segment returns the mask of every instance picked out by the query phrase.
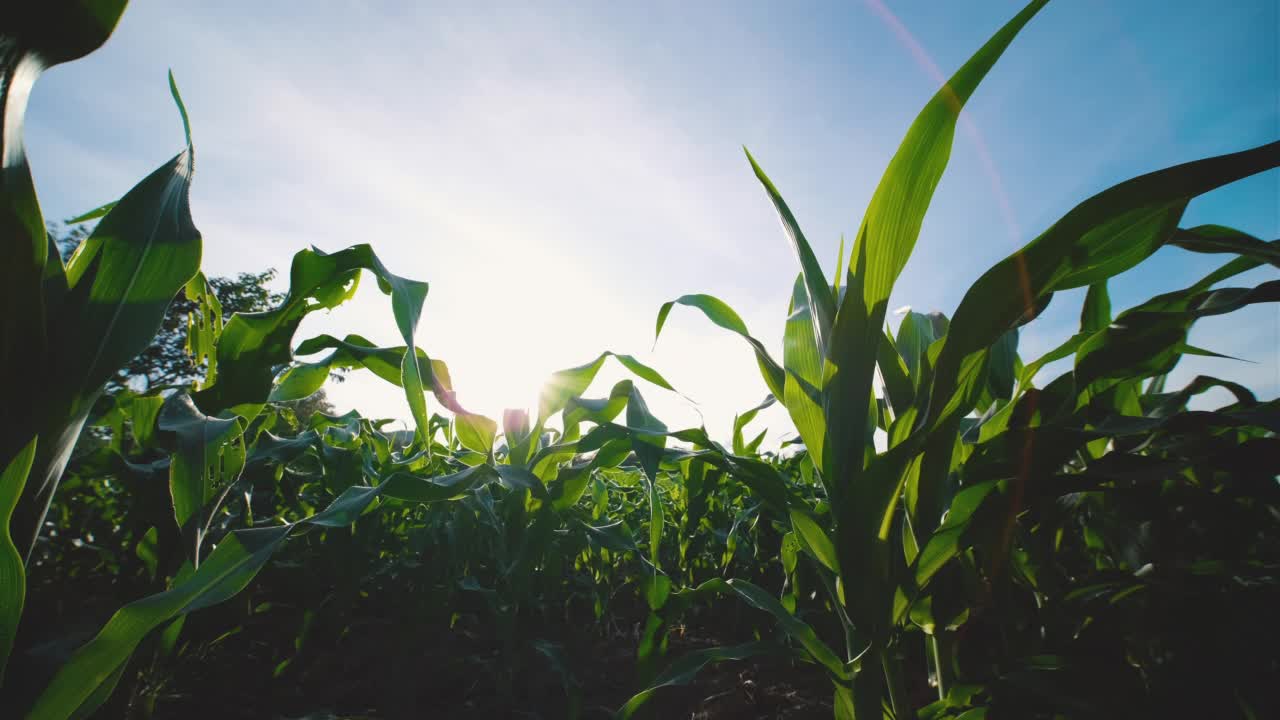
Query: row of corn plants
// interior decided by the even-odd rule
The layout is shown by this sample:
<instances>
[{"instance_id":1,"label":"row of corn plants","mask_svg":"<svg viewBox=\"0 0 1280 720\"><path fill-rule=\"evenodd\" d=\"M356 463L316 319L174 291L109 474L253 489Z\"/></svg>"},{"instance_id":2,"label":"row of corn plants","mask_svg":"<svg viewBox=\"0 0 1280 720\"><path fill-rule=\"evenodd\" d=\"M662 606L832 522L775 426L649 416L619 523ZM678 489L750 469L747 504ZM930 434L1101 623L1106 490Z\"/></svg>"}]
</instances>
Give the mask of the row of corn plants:
<instances>
[{"instance_id":1,"label":"row of corn plants","mask_svg":"<svg viewBox=\"0 0 1280 720\"><path fill-rule=\"evenodd\" d=\"M963 579L938 575L973 543L973 518L994 535L980 553L989 556L983 583L1007 572L1013 525L1035 495L1075 492L1077 479L1049 481L1056 474L1087 476L1095 463L1121 462L1172 419L1144 415L1142 382L1167 374L1187 347L1187 333L1194 319L1276 299L1274 280L1253 288L1210 289L1213 284L1277 258L1275 246L1222 226L1178 228L1186 203L1200 194L1273 167L1280 161L1280 143L1163 169L1116 185L1079 204L1035 239L987 271L972 285L951 317L908 314L894 338L885 328L887 299L916 242L931 196L946 166L958 115L975 88L1025 24L1047 3L1036 0L1005 25L937 93L916 118L872 197L843 276L829 283L789 207L755 160L747 156L777 212L800 266L785 331L783 363L773 360L722 300L690 294L665 305L657 318L659 333L673 304L689 306L751 342L770 393L782 401L800 433L825 492L821 510L784 495L772 509L789 523L801 548L821 566L830 602L846 633L834 649L797 618L744 583L715 581L688 593L731 593L773 612L834 683L837 717L880 717L882 698L889 697L894 716L912 717L917 711L904 695L899 643L908 622L924 627L943 702L950 673L950 626L961 608L935 597ZM1169 243L1194 252L1237 253L1240 257L1190 288L1161 296L1111 319L1106 282ZM1016 354L1018 328L1035 319L1058 291L1089 287L1080 332L1046 357L1025 366ZM1075 355L1074 369L1038 390L1031 383L1045 362ZM1218 432L1237 427L1231 408L1214 416ZM875 431L887 433L887 448L876 450ZM873 393L878 371L883 393Z\"/></svg>"},{"instance_id":2,"label":"row of corn plants","mask_svg":"<svg viewBox=\"0 0 1280 720\"><path fill-rule=\"evenodd\" d=\"M1261 607L1277 591L1277 404L1211 376L1171 390L1165 379L1182 355L1212 353L1186 343L1195 320L1280 298L1276 280L1245 288L1220 284L1280 258L1278 246L1224 226L1179 227L1189 200L1280 164L1280 142L1158 170L1097 193L977 279L951 315L910 313L891 331L886 307L947 163L959 111L1045 0L1031 2L970 59L924 107L883 175L847 258L842 247L834 276L825 273L777 187L748 155L799 262L778 363L723 300L686 294L659 309L658 334L676 305L692 308L751 346L768 397L740 415L726 444L699 428L672 429L651 413L640 391L676 392L661 374L628 354L609 352L550 377L535 409L489 418L464 409L444 363L418 348L415 333L429 286L391 273L368 245L294 256L286 295L274 309L225 317L200 269L201 239L187 204L194 163L191 126L171 78L187 146L122 197L76 220L98 224L65 265L46 233L20 139L25 100L41 69L86 55L107 40L124 10L124 0L67 0L4 13L0 33L3 180L0 339L6 432L0 443L0 699L30 718L84 717L129 695L128 712L149 717L160 695L140 685L198 646L188 620L212 613L257 630L288 625L295 636L270 662L285 681L319 662L307 652L324 632L359 614L390 614L420 644L465 631L485 634L495 687L513 697L524 674L549 669L563 682L565 715L585 715L582 663L561 633L575 625L632 647L635 672L612 714L630 718L671 686L690 683L706 665L768 654L827 676L836 718L1126 715L1159 708L1182 713L1197 648L1172 645L1187 617ZM85 537L85 521L113 539L98 570L133 574L135 594L74 651L43 667L22 650L26 580L70 566L60 537ZM192 385L103 394L116 370L150 343L169 303L180 291L196 302L187 345L203 376ZM294 417L288 404L313 395L336 370L367 371L403 389L413 429L400 432L358 414ZM1231 258L1197 283L1113 315L1107 282L1167 246ZM366 272L389 298L403 345L379 348L361 336L296 338L304 317L347 301ZM1196 676L1206 709L1262 717L1275 660L1243 638L1215 677ZM1017 336L1061 290L1088 288L1078 332L1045 356L1024 362ZM738 607L747 610L750 641L674 654L669 640L687 623ZM781 453L761 452L762 435L748 432L758 411L777 402L786 408L799 436ZM287 610L254 598L257 575L289 579ZM595 375L613 361L633 376L592 398ZM1188 409L1195 395L1225 388L1235 401L1214 411ZM1071 369L1042 383L1041 368L1067 360ZM622 617L638 619L631 634L612 626Z\"/></svg>"}]
</instances>

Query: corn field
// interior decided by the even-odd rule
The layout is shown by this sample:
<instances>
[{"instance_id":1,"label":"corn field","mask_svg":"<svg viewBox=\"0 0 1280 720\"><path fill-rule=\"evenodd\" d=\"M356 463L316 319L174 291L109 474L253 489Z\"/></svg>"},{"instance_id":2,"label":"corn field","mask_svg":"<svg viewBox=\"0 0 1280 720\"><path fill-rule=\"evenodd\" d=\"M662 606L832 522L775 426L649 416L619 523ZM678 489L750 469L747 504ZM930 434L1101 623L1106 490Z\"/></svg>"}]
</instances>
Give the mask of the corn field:
<instances>
[{"instance_id":1,"label":"corn field","mask_svg":"<svg viewBox=\"0 0 1280 720\"><path fill-rule=\"evenodd\" d=\"M1047 0L1034 0L993 34L922 108L882 176L849 249L824 268L780 191L749 152L742 170L754 173L797 261L780 357L772 356L725 299L693 292L656 307L656 339L673 311L740 337L761 371L727 437L667 425L650 411L644 396L685 391L631 355L607 352L548 377L535 408L491 418L466 410L466 394L418 331L431 279L397 276L369 245L294 254L284 297L267 311L226 314L201 268L202 238L189 204L199 117L189 118L172 75L169 83L187 144L118 200L75 219L93 229L65 263L47 232L21 141L26 98L43 69L86 56L107 41L125 9L125 0L53 0L0 10L0 389L0 707L3 718L164 717L687 717L746 668L759 704L776 677L793 687L790 705L697 717L965 718L1279 717L1280 635L1270 618L1280 604L1280 406L1231 381L1201 375L1182 388L1165 381L1182 356L1216 354L1187 342L1196 320L1280 299L1280 280L1236 287L1231 279L1257 267L1280 266L1280 244L1221 225L1181 226L1187 203L1204 193L1280 166L1280 142L1157 169L1091 195L975 280L951 312L907 312L892 329L887 305L947 166L961 108ZM185 346L200 375L193 383L103 392L115 372L150 345L172 300L181 294L192 303ZM403 390L411 430L355 413L297 415L288 404L315 395L335 372L369 373ZM387 300L402 344L379 348L360 335L299 337L304 317L346 303L369 274ZM1167 246L1202 255L1211 271L1186 288L1113 311L1107 283ZM1061 291L1088 288L1076 332L1040 358L1019 355L1019 335ZM785 407L798 434L781 449L764 448L755 415L773 404ZM1225 390L1233 401L1210 411L1190 403L1207 390ZM630 374L610 388L593 382L607 363Z\"/></svg>"}]
</instances>

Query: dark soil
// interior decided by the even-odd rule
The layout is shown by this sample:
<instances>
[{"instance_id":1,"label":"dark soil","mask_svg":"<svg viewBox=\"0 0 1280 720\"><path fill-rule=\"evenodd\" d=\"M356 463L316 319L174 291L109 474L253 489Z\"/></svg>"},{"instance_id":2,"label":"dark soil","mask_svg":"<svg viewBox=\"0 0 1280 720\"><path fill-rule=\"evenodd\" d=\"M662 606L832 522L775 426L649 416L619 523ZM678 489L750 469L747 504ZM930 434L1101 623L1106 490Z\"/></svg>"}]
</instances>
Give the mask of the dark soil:
<instances>
[{"instance_id":1,"label":"dark soil","mask_svg":"<svg viewBox=\"0 0 1280 720\"><path fill-rule=\"evenodd\" d=\"M166 681L155 706L155 718L287 718L294 720L433 718L569 718L570 706L563 680L544 657L527 647L517 655L524 662L514 671L503 662L500 651L484 648L468 630L456 630L416 645L416 652L407 652L404 635L394 627L369 625L347 635L346 645L299 660L299 669L273 678L271 668L252 669L236 643L226 642L227 650L184 661ZM663 688L650 699L636 718L691 718L699 720L831 718L831 686L819 668L781 658L764 657L707 666L691 685ZM585 719L608 718L638 690L634 639L620 636L611 640L599 638L564 648L563 656L577 686L578 717ZM744 638L716 639L673 630L664 664L692 650L741 642Z\"/></svg>"},{"instance_id":2,"label":"dark soil","mask_svg":"<svg viewBox=\"0 0 1280 720\"><path fill-rule=\"evenodd\" d=\"M605 622L579 621L580 612L570 612L569 622L525 622L525 632L554 642L567 673L557 672L549 658L527 641L506 648L483 612L462 615L452 627L431 628L409 608L360 603L358 611L320 620L298 649L301 607L280 604L282 584L250 591L229 602L188 616L177 653L157 662L155 632L137 650L114 695L95 717L175 719L195 718L293 720L436 718L568 718L574 702L581 720L608 719L643 686L638 675L639 630L648 611L638 600L620 604ZM781 718L795 720L832 717L831 687L821 668L777 654L706 666L690 685L661 688L634 717L710 720ZM52 672L139 588L111 586L101 574L36 588L25 626L36 631L23 640L8 679L33 690L46 686ZM676 625L667 632L668 646L655 671L694 650L744 643L774 631L764 614L731 604ZM252 612L274 595L275 607L267 612ZM567 674L574 698L565 689Z\"/></svg>"}]
</instances>

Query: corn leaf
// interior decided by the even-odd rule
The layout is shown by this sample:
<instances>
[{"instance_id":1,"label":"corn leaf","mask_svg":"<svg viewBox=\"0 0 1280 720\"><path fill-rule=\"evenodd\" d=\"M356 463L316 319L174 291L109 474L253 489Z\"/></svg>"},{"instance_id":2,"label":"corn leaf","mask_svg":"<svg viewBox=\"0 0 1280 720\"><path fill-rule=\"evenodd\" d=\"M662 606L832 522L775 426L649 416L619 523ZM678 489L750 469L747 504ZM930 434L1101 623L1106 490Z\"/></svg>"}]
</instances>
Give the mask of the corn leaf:
<instances>
[{"instance_id":1,"label":"corn leaf","mask_svg":"<svg viewBox=\"0 0 1280 720\"><path fill-rule=\"evenodd\" d=\"M1090 285L1082 309L1080 323L1081 332L1092 333L1105 329L1111 322L1112 317L1110 300L1106 280Z\"/></svg>"},{"instance_id":2,"label":"corn leaf","mask_svg":"<svg viewBox=\"0 0 1280 720\"><path fill-rule=\"evenodd\" d=\"M1218 225L1203 225L1187 229L1179 229L1169 241L1169 244L1188 250L1201 253L1232 253L1264 262L1280 268L1280 246L1273 242L1265 242L1253 236L1235 229Z\"/></svg>"},{"instance_id":3,"label":"corn leaf","mask_svg":"<svg viewBox=\"0 0 1280 720\"><path fill-rule=\"evenodd\" d=\"M35 83L46 68L84 56L101 46L112 33L125 7L125 0L70 1L66 0L35 1L17 3L0 15L0 110L0 250L0 306L6 309L0 321L0 370L7 379L22 377L36 356L38 368L52 348L48 332L57 306L67 290L61 259L49 238L34 187L22 139L27 101ZM0 465L7 467L28 445L37 428L33 417L44 389L41 382L9 382L0 385L0 418L5 428L22 429L0 438ZM27 541L19 533L19 542L24 554Z\"/></svg>"},{"instance_id":4,"label":"corn leaf","mask_svg":"<svg viewBox=\"0 0 1280 720\"><path fill-rule=\"evenodd\" d=\"M1187 163L1144 175L1114 186L1081 203L1032 242L985 273L967 292L951 321L951 330L939 356L930 403L930 427L948 417L969 411L959 389L975 366L974 356L983 352L1002 334L1017 323L1028 307L1057 291L1100 282L1133 266L1172 237L1185 205L1192 198L1226 184L1280 165L1280 142L1236 153ZM1134 254L1135 246L1147 254Z\"/></svg>"},{"instance_id":5,"label":"corn leaf","mask_svg":"<svg viewBox=\"0 0 1280 720\"><path fill-rule=\"evenodd\" d=\"M71 258L64 273L60 261L50 257L48 268L56 268L56 277L47 278L48 297L58 296L56 306L45 306L45 339L30 348L47 348L48 355L35 363L43 379L5 383L5 387L21 394L20 385L39 387L38 401L31 397L27 410L38 414L15 427L36 428L41 438L28 483L14 516L15 535L28 553L79 433L102 387L118 369L150 344L172 299L197 274L201 253L201 235L192 222L188 197L195 150L188 144L187 148L136 185L110 210ZM183 109L175 87L171 86L176 104ZM24 313L6 312L6 322ZM14 378L21 378L29 371L15 371Z\"/></svg>"},{"instance_id":6,"label":"corn leaf","mask_svg":"<svg viewBox=\"0 0 1280 720\"><path fill-rule=\"evenodd\" d=\"M427 283L405 279L389 272L369 245L358 245L332 254L313 249L300 252L294 257L290 273L290 288L279 307L269 311L234 315L225 325L216 350L219 375L216 384L195 394L196 405L209 414L219 414L229 410L248 419L255 417L272 391L277 367L290 364L293 359L290 347L296 329L307 314L319 309L330 309L350 298L355 292L360 272L366 270L374 274L382 291L390 296L397 327L406 347L414 347L414 335L428 289ZM419 353L401 353L398 384L403 388L421 441L426 442L429 423L424 393L431 375L430 367L423 363Z\"/></svg>"},{"instance_id":7,"label":"corn leaf","mask_svg":"<svg viewBox=\"0 0 1280 720\"><path fill-rule=\"evenodd\" d=\"M679 598L681 602L689 602L696 598L719 595L734 595L756 608L772 615L784 631L803 647L810 657L835 678L842 679L847 677L844 663L817 635L813 628L786 610L772 594L753 584L740 580L726 580L715 578L688 590L673 593L673 597Z\"/></svg>"},{"instance_id":8,"label":"corn leaf","mask_svg":"<svg viewBox=\"0 0 1280 720\"><path fill-rule=\"evenodd\" d=\"M753 421L760 411L772 406L776 402L776 398L770 394L758 405L735 416L733 423L733 427L731 444L733 453L739 455L747 454L746 450L747 444L744 439L743 430L749 423Z\"/></svg>"},{"instance_id":9,"label":"corn leaf","mask_svg":"<svg viewBox=\"0 0 1280 720\"><path fill-rule=\"evenodd\" d=\"M791 509L790 514L791 523L802 548L829 570L840 575L839 564L834 545L819 524L806 511Z\"/></svg>"},{"instance_id":10,"label":"corn leaf","mask_svg":"<svg viewBox=\"0 0 1280 720\"><path fill-rule=\"evenodd\" d=\"M828 452L821 466L841 484L853 483L862 470L867 406L872 395L871 382L888 301L894 285L914 248L927 208L948 162L958 116L971 94L1022 28L1044 5L1047 0L1033 0L1000 30L952 76L917 116L881 179L863 219L850 264L846 292L838 313L828 359Z\"/></svg>"},{"instance_id":11,"label":"corn leaf","mask_svg":"<svg viewBox=\"0 0 1280 720\"><path fill-rule=\"evenodd\" d=\"M900 415L914 404L915 390L907 368L892 336L886 329L878 349L877 365L883 386L883 395L895 415Z\"/></svg>"},{"instance_id":12,"label":"corn leaf","mask_svg":"<svg viewBox=\"0 0 1280 720\"><path fill-rule=\"evenodd\" d=\"M386 497L413 503L429 503L460 499L468 495L478 487L499 479L497 472L492 466L486 464L472 467L450 474L429 478L424 478L410 472L397 472L386 478L378 487Z\"/></svg>"},{"instance_id":13,"label":"corn leaf","mask_svg":"<svg viewBox=\"0 0 1280 720\"><path fill-rule=\"evenodd\" d=\"M650 486L656 485L658 468L661 461L665 446L667 427L649 411L644 399L636 388L632 387L626 410L627 425L631 431L632 446Z\"/></svg>"},{"instance_id":14,"label":"corn leaf","mask_svg":"<svg viewBox=\"0 0 1280 720\"><path fill-rule=\"evenodd\" d=\"M208 506L237 479L245 463L244 425L238 417L212 418L201 413L185 392L170 397L165 403L158 421L159 429L175 435L175 448L170 467L170 488L177 525L182 533L192 562L198 567L200 551L206 529L205 510L212 516L213 509Z\"/></svg>"},{"instance_id":15,"label":"corn leaf","mask_svg":"<svg viewBox=\"0 0 1280 720\"><path fill-rule=\"evenodd\" d=\"M801 276L804 289L803 297L808 311L808 318L812 325L811 333L819 357L824 357L836 310L831 288L827 283L818 261L791 211L773 184L749 152L743 148L755 174L777 211L793 250L796 254L802 269Z\"/></svg>"},{"instance_id":16,"label":"corn leaf","mask_svg":"<svg viewBox=\"0 0 1280 720\"><path fill-rule=\"evenodd\" d=\"M760 642L753 642L735 646L707 648L689 653L673 663L651 681L645 689L630 698L613 716L618 720L627 720L661 688L685 685L689 684L703 668L710 664L745 659L774 651L774 646Z\"/></svg>"},{"instance_id":17,"label":"corn leaf","mask_svg":"<svg viewBox=\"0 0 1280 720\"><path fill-rule=\"evenodd\" d=\"M225 601L245 587L284 539L292 525L259 529L235 531L226 537L192 575L168 591L133 602L118 610L97 635L82 647L63 665L37 700L27 717L31 720L63 720L79 710L84 711L83 705L103 685L110 681L145 636L152 630L176 616Z\"/></svg>"},{"instance_id":18,"label":"corn leaf","mask_svg":"<svg viewBox=\"0 0 1280 720\"><path fill-rule=\"evenodd\" d=\"M777 397L783 397L785 374L782 367L770 356L762 343L750 334L745 324L737 313L725 303L714 296L703 294L691 294L663 304L658 313L655 332L655 343L660 335L672 307L677 304L688 306L699 310L716 325L741 336L753 349L763 378L770 393Z\"/></svg>"},{"instance_id":19,"label":"corn leaf","mask_svg":"<svg viewBox=\"0 0 1280 720\"><path fill-rule=\"evenodd\" d=\"M857 589L848 593L850 619L873 637L885 630L883 600L888 570L883 526L895 503L908 465L907 444L901 444L863 477L874 421L868 409L873 407L872 383L890 294L915 245L929 203L948 161L958 116L965 103L1020 30L1045 4L1044 0L1033 0L975 53L935 95L916 118L877 186L858 233L828 355L826 407L828 438L819 469L832 480L830 494L837 513L837 545L841 567L848 577L857 579Z\"/></svg>"},{"instance_id":20,"label":"corn leaf","mask_svg":"<svg viewBox=\"0 0 1280 720\"><path fill-rule=\"evenodd\" d=\"M784 404L812 457L823 458L827 427L823 409L824 404L823 383L823 358L811 316L812 306L808 299L804 277L798 277L794 285L792 304L793 310L785 325L784 344ZM825 483L828 479L824 474L820 474Z\"/></svg>"},{"instance_id":21,"label":"corn leaf","mask_svg":"<svg viewBox=\"0 0 1280 720\"><path fill-rule=\"evenodd\" d=\"M0 684L3 683L4 673L8 658L12 650L25 599L25 560L15 545L10 532L10 518L21 494L35 454L36 439L32 438L27 447L15 458L6 465L0 476Z\"/></svg>"}]
</instances>

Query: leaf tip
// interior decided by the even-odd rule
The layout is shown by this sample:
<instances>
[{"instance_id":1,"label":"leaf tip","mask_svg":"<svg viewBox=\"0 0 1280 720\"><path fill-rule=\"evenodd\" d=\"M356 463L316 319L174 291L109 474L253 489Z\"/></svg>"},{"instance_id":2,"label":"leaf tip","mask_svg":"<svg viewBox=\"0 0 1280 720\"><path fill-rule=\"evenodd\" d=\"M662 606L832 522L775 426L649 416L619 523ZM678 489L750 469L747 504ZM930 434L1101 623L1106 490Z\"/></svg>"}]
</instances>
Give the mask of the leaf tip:
<instances>
[{"instance_id":1,"label":"leaf tip","mask_svg":"<svg viewBox=\"0 0 1280 720\"><path fill-rule=\"evenodd\" d=\"M185 138L188 148L192 147L191 131L189 117L188 113L179 91L172 69L168 69L168 81L171 94L179 111L182 118Z\"/></svg>"}]
</instances>

